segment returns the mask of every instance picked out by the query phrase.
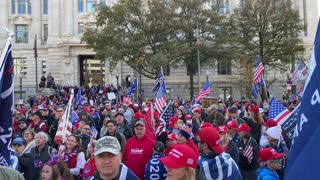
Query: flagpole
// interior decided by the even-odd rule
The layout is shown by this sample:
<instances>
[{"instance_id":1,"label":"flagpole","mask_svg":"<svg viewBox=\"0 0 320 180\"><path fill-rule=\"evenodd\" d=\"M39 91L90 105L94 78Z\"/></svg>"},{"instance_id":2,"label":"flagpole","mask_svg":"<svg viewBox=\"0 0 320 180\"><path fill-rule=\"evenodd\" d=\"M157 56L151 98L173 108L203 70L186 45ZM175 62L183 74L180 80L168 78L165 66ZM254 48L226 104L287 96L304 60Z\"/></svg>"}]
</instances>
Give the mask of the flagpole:
<instances>
[{"instance_id":1,"label":"flagpole","mask_svg":"<svg viewBox=\"0 0 320 180\"><path fill-rule=\"evenodd\" d=\"M35 42L34 47L34 54L35 62L36 76L36 82L35 80L36 84L36 95L38 92L38 75L37 60L38 56L37 51L37 45L36 41L37 37L37 34L35 34L35 39L34 44Z\"/></svg>"},{"instance_id":2,"label":"flagpole","mask_svg":"<svg viewBox=\"0 0 320 180\"><path fill-rule=\"evenodd\" d=\"M139 90L138 92L139 83L138 85L139 81L138 83L138 78L136 75L136 83L137 81L136 90L136 101L138 105L139 103L139 99L138 101L139 95Z\"/></svg>"},{"instance_id":3,"label":"flagpole","mask_svg":"<svg viewBox=\"0 0 320 180\"><path fill-rule=\"evenodd\" d=\"M263 77L263 81L265 89L265 93L267 102L270 102L268 100L267 87L265 86L267 86Z\"/></svg>"}]
</instances>

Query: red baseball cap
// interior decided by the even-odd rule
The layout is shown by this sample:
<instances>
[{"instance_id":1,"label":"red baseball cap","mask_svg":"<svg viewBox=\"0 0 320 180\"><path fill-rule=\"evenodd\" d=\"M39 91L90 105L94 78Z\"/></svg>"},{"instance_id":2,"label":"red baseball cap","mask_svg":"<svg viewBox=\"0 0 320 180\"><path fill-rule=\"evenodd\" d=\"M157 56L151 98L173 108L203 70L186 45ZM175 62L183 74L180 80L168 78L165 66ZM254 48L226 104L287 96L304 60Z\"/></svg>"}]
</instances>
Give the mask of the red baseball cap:
<instances>
[{"instance_id":1,"label":"red baseball cap","mask_svg":"<svg viewBox=\"0 0 320 180\"><path fill-rule=\"evenodd\" d=\"M275 150L272 148L263 148L265 149L261 149L258 154L258 155L260 159L260 161L267 161L269 160L282 158L285 154L286 153L279 153Z\"/></svg>"},{"instance_id":2,"label":"red baseball cap","mask_svg":"<svg viewBox=\"0 0 320 180\"><path fill-rule=\"evenodd\" d=\"M220 154L225 151L224 150L224 149L220 143L220 137L219 132L215 129L217 128L211 127L207 127L202 129L201 129L198 135L201 140L202 141L209 145L215 153Z\"/></svg>"},{"instance_id":3,"label":"red baseball cap","mask_svg":"<svg viewBox=\"0 0 320 180\"><path fill-rule=\"evenodd\" d=\"M220 127L219 125L217 129L219 133L222 132L227 133L228 131L228 127L225 125L220 125Z\"/></svg>"},{"instance_id":4,"label":"red baseball cap","mask_svg":"<svg viewBox=\"0 0 320 180\"><path fill-rule=\"evenodd\" d=\"M236 129L238 127L238 123L235 121L232 120L230 121L225 125L229 128L232 129Z\"/></svg>"},{"instance_id":5,"label":"red baseball cap","mask_svg":"<svg viewBox=\"0 0 320 180\"><path fill-rule=\"evenodd\" d=\"M177 121L178 123L178 119L179 120L177 116L174 116L170 118L169 121L169 128L173 128L174 125Z\"/></svg>"},{"instance_id":6,"label":"red baseball cap","mask_svg":"<svg viewBox=\"0 0 320 180\"><path fill-rule=\"evenodd\" d=\"M253 105L252 107L251 105L250 111L253 112L259 112L259 107L257 105Z\"/></svg>"},{"instance_id":7,"label":"red baseball cap","mask_svg":"<svg viewBox=\"0 0 320 180\"><path fill-rule=\"evenodd\" d=\"M267 122L263 124L265 125L265 126L270 128L271 127L277 126L278 125L277 122L272 119L271 119L267 120Z\"/></svg>"},{"instance_id":8,"label":"red baseball cap","mask_svg":"<svg viewBox=\"0 0 320 180\"><path fill-rule=\"evenodd\" d=\"M189 147L189 146L182 144L178 144L173 147L173 149L169 152L168 156L160 158L159 159L166 167L171 168L177 168L188 167L195 168L197 167L198 157L194 150Z\"/></svg>"},{"instance_id":9,"label":"red baseball cap","mask_svg":"<svg viewBox=\"0 0 320 180\"><path fill-rule=\"evenodd\" d=\"M202 110L198 108L196 109L192 112L197 113L201 114Z\"/></svg>"},{"instance_id":10,"label":"red baseball cap","mask_svg":"<svg viewBox=\"0 0 320 180\"><path fill-rule=\"evenodd\" d=\"M185 117L186 120L188 120L192 119L192 116L190 114L186 114Z\"/></svg>"},{"instance_id":11,"label":"red baseball cap","mask_svg":"<svg viewBox=\"0 0 320 180\"><path fill-rule=\"evenodd\" d=\"M176 134L172 133L170 133L169 135L168 133L167 139L173 140L177 140Z\"/></svg>"},{"instance_id":12,"label":"red baseball cap","mask_svg":"<svg viewBox=\"0 0 320 180\"><path fill-rule=\"evenodd\" d=\"M138 113L137 111L134 115L134 119L138 119L143 117L143 114L142 113L138 111Z\"/></svg>"},{"instance_id":13,"label":"red baseball cap","mask_svg":"<svg viewBox=\"0 0 320 180\"><path fill-rule=\"evenodd\" d=\"M251 129L249 125L248 127L248 125L243 123L242 125L241 123L237 129L238 132L245 131L249 133L251 132Z\"/></svg>"},{"instance_id":14,"label":"red baseball cap","mask_svg":"<svg viewBox=\"0 0 320 180\"><path fill-rule=\"evenodd\" d=\"M201 125L201 128L212 127L214 127L211 123L205 122Z\"/></svg>"}]
</instances>

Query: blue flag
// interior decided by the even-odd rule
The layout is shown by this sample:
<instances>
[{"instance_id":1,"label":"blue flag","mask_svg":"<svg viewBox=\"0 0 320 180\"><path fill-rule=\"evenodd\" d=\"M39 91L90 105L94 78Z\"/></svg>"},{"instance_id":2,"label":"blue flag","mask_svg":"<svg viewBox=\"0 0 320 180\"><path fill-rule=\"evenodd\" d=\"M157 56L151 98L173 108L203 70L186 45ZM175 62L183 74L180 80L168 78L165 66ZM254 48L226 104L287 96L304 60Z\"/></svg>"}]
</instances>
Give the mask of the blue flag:
<instances>
[{"instance_id":1,"label":"blue flag","mask_svg":"<svg viewBox=\"0 0 320 180\"><path fill-rule=\"evenodd\" d=\"M126 94L127 98L128 97L137 92L138 81L136 77L128 90L128 92Z\"/></svg>"},{"instance_id":2,"label":"blue flag","mask_svg":"<svg viewBox=\"0 0 320 180\"><path fill-rule=\"evenodd\" d=\"M158 77L157 78L152 88L152 92L158 92L158 91L162 85L163 87L164 85L164 89L166 89L166 85L164 79L164 75L162 67L161 66L161 70Z\"/></svg>"},{"instance_id":3,"label":"blue flag","mask_svg":"<svg viewBox=\"0 0 320 180\"><path fill-rule=\"evenodd\" d=\"M83 100L81 93L81 89L79 88L77 92L77 99L78 105L82 105L81 104Z\"/></svg>"},{"instance_id":4,"label":"blue flag","mask_svg":"<svg viewBox=\"0 0 320 180\"><path fill-rule=\"evenodd\" d=\"M80 119L77 113L73 110L72 111L70 115L70 118L73 125L74 125L78 122L79 122Z\"/></svg>"},{"instance_id":5,"label":"blue flag","mask_svg":"<svg viewBox=\"0 0 320 180\"><path fill-rule=\"evenodd\" d=\"M0 108L0 164L2 166L6 166L10 165L10 149L11 145L12 127L12 117L13 111L12 113L13 105L13 69L12 46L11 41L8 40L1 54L0 59Z\"/></svg>"},{"instance_id":6,"label":"blue flag","mask_svg":"<svg viewBox=\"0 0 320 180\"><path fill-rule=\"evenodd\" d=\"M297 116L297 123L296 128L294 134L294 138L292 148L290 154L285 176L285 179L289 180L294 179L319 179L319 170L318 166L320 161L320 155L319 157L320 147L319 139L320 135L320 119L319 121L320 113L320 46L320 23L318 23L318 28L311 57L310 64L310 71L306 80L304 90L304 94L301 102L300 109Z\"/></svg>"}]
</instances>

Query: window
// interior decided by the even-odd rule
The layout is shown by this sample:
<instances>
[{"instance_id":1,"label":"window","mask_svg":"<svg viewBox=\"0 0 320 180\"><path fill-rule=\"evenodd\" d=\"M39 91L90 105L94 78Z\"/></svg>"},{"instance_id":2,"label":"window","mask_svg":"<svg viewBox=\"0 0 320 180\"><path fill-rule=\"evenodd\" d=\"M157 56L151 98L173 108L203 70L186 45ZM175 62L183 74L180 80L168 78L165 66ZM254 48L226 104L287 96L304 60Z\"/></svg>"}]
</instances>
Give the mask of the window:
<instances>
[{"instance_id":1,"label":"window","mask_svg":"<svg viewBox=\"0 0 320 180\"><path fill-rule=\"evenodd\" d=\"M11 2L12 8L11 6L12 10L11 8L12 14L15 14L16 10L15 12L16 8L16 4L15 0L12 0Z\"/></svg>"},{"instance_id":2,"label":"window","mask_svg":"<svg viewBox=\"0 0 320 180\"><path fill-rule=\"evenodd\" d=\"M26 25L16 25L16 43L28 43L28 26Z\"/></svg>"},{"instance_id":3,"label":"window","mask_svg":"<svg viewBox=\"0 0 320 180\"><path fill-rule=\"evenodd\" d=\"M84 7L83 9L83 7L84 3L83 5L83 0L78 0L78 12L83 12Z\"/></svg>"},{"instance_id":4,"label":"window","mask_svg":"<svg viewBox=\"0 0 320 180\"><path fill-rule=\"evenodd\" d=\"M28 14L31 14L32 12L32 6L30 1L32 1L30 0L28 2L27 0L28 6Z\"/></svg>"},{"instance_id":5,"label":"window","mask_svg":"<svg viewBox=\"0 0 320 180\"><path fill-rule=\"evenodd\" d=\"M95 8L96 0L86 0L86 12L94 12L95 10Z\"/></svg>"},{"instance_id":6,"label":"window","mask_svg":"<svg viewBox=\"0 0 320 180\"><path fill-rule=\"evenodd\" d=\"M44 28L43 33L44 33L43 36L43 40L46 44L48 37L48 24L44 24Z\"/></svg>"},{"instance_id":7,"label":"window","mask_svg":"<svg viewBox=\"0 0 320 180\"><path fill-rule=\"evenodd\" d=\"M164 66L164 69L163 69L165 77L166 76L170 76L170 65L168 65Z\"/></svg>"},{"instance_id":8,"label":"window","mask_svg":"<svg viewBox=\"0 0 320 180\"><path fill-rule=\"evenodd\" d=\"M229 0L225 0L225 8L226 14L229 14L230 12L230 5Z\"/></svg>"},{"instance_id":9,"label":"window","mask_svg":"<svg viewBox=\"0 0 320 180\"><path fill-rule=\"evenodd\" d=\"M46 75L46 61L42 61L41 64L42 71L42 75Z\"/></svg>"},{"instance_id":10,"label":"window","mask_svg":"<svg viewBox=\"0 0 320 180\"><path fill-rule=\"evenodd\" d=\"M48 0L43 0L43 14L48 14Z\"/></svg>"},{"instance_id":11,"label":"window","mask_svg":"<svg viewBox=\"0 0 320 180\"><path fill-rule=\"evenodd\" d=\"M20 71L22 73L24 73L24 75L27 75L27 63L26 58L22 57L18 58L13 58L14 60L14 74L15 78L19 78Z\"/></svg>"},{"instance_id":12,"label":"window","mask_svg":"<svg viewBox=\"0 0 320 180\"><path fill-rule=\"evenodd\" d=\"M80 34L84 32L84 23L83 22L79 22L78 25L78 34Z\"/></svg>"},{"instance_id":13,"label":"window","mask_svg":"<svg viewBox=\"0 0 320 180\"><path fill-rule=\"evenodd\" d=\"M25 0L18 0L18 14L26 14L26 5Z\"/></svg>"},{"instance_id":14,"label":"window","mask_svg":"<svg viewBox=\"0 0 320 180\"><path fill-rule=\"evenodd\" d=\"M231 63L229 62L218 61L218 65L217 66L218 70L218 74L221 75L231 75Z\"/></svg>"},{"instance_id":15,"label":"window","mask_svg":"<svg viewBox=\"0 0 320 180\"><path fill-rule=\"evenodd\" d=\"M18 13L19 14L27 14L25 13L31 14L32 12L32 7L31 0L12 0L11 3L12 7L11 8L12 14Z\"/></svg>"}]
</instances>

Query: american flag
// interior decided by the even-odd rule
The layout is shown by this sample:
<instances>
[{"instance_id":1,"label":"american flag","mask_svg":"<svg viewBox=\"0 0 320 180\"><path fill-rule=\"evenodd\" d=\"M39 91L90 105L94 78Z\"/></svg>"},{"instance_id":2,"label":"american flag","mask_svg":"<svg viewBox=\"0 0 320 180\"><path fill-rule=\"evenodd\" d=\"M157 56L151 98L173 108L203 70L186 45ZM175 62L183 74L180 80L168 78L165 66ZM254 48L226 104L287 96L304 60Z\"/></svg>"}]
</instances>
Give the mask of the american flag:
<instances>
[{"instance_id":1,"label":"american flag","mask_svg":"<svg viewBox=\"0 0 320 180\"><path fill-rule=\"evenodd\" d=\"M198 102L204 97L208 96L211 92L210 85L211 85L210 81L207 81L206 83L199 93L196 99L196 102Z\"/></svg>"},{"instance_id":2,"label":"american flag","mask_svg":"<svg viewBox=\"0 0 320 180\"><path fill-rule=\"evenodd\" d=\"M167 129L168 129L169 123L169 119L174 116L174 110L173 103L174 102L170 101L163 112L162 113L160 117L160 118L164 120L166 128Z\"/></svg>"},{"instance_id":3,"label":"american flag","mask_svg":"<svg viewBox=\"0 0 320 180\"><path fill-rule=\"evenodd\" d=\"M164 96L165 96L166 91L166 87L164 79L163 78L162 84L161 82L160 87L157 92L155 104L155 107L160 114L163 110L163 109L167 104Z\"/></svg>"},{"instance_id":4,"label":"american flag","mask_svg":"<svg viewBox=\"0 0 320 180\"><path fill-rule=\"evenodd\" d=\"M252 92L252 96L256 99L259 93L259 87L264 85L264 81L263 74L265 68L264 67L262 63L261 62L260 56L257 57L256 67L253 80L254 84Z\"/></svg>"},{"instance_id":5,"label":"american flag","mask_svg":"<svg viewBox=\"0 0 320 180\"><path fill-rule=\"evenodd\" d=\"M253 158L253 147L251 145L247 145L244 150L243 152L243 156L245 156L248 160L248 161L250 164Z\"/></svg>"},{"instance_id":6,"label":"american flag","mask_svg":"<svg viewBox=\"0 0 320 180\"><path fill-rule=\"evenodd\" d=\"M91 134L94 139L96 139L98 134L98 132L95 127L91 126L90 131Z\"/></svg>"},{"instance_id":7,"label":"american flag","mask_svg":"<svg viewBox=\"0 0 320 180\"><path fill-rule=\"evenodd\" d=\"M272 97L271 104L269 114L269 118L274 120L280 125L290 116L290 112L282 103L277 100L273 98Z\"/></svg>"},{"instance_id":8,"label":"american flag","mask_svg":"<svg viewBox=\"0 0 320 180\"><path fill-rule=\"evenodd\" d=\"M161 70L158 77L157 78L152 88L152 92L158 92L158 91L162 85L163 87L164 85L164 89L166 89L166 87L164 79L164 75L162 67L161 66Z\"/></svg>"},{"instance_id":9,"label":"american flag","mask_svg":"<svg viewBox=\"0 0 320 180\"><path fill-rule=\"evenodd\" d=\"M9 37L4 47L0 57L0 95L1 93L0 100L0 130L1 134L0 149L0 160L1 158L0 165L3 166L10 166L10 149L11 145L12 127L12 121L13 99L13 70L14 68L12 54L12 50L11 37Z\"/></svg>"}]
</instances>

